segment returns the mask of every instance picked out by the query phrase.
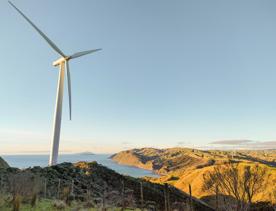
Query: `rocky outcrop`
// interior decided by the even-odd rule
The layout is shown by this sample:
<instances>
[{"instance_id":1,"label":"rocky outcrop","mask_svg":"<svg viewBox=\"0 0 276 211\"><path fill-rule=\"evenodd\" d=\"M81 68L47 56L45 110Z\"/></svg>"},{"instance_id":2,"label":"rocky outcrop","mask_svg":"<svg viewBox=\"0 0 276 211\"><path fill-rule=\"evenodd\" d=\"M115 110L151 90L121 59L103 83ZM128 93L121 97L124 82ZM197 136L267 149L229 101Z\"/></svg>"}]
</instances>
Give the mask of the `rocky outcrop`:
<instances>
[{"instance_id":1,"label":"rocky outcrop","mask_svg":"<svg viewBox=\"0 0 276 211\"><path fill-rule=\"evenodd\" d=\"M8 168L9 166L7 162L2 158L0 156L0 168Z\"/></svg>"}]
</instances>

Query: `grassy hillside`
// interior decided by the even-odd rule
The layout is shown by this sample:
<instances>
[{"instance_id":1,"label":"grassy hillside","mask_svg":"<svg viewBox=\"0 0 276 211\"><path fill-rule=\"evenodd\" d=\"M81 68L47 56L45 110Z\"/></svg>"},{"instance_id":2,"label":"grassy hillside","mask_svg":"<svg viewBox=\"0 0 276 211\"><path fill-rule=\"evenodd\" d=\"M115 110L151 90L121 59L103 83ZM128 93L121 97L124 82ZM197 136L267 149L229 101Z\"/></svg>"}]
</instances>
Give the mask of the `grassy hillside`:
<instances>
[{"instance_id":1,"label":"grassy hillside","mask_svg":"<svg viewBox=\"0 0 276 211\"><path fill-rule=\"evenodd\" d=\"M243 168L245 166L257 164L266 168L270 177L267 179L268 185L262 192L257 194L253 201L266 201L275 202L275 198L272 192L276 190L276 150L242 151L237 151L233 152L229 151L210 150L201 150L185 148L153 149L154 148L144 148L140 149L136 149L123 151L112 156L113 160L119 163L127 165L131 165L152 170L160 174L161 178L148 178L150 181L158 183L168 183L188 193L189 183L192 187L192 192L194 196L201 198L211 194L202 190L204 180L203 175L214 170L215 166L223 165L230 160L240 163L239 168Z\"/></svg>"},{"instance_id":2,"label":"grassy hillside","mask_svg":"<svg viewBox=\"0 0 276 211\"><path fill-rule=\"evenodd\" d=\"M144 148L140 149L136 149L124 151L113 155L111 157L113 160L121 164L137 166L138 167L147 169L152 170L160 174L166 174L172 171L175 171L195 166L206 165L209 161L211 157L207 154L196 150L185 148L156 149L150 148Z\"/></svg>"},{"instance_id":3,"label":"grassy hillside","mask_svg":"<svg viewBox=\"0 0 276 211\"><path fill-rule=\"evenodd\" d=\"M0 202L1 196L5 195L3 201L7 202L2 205L2 209L8 206L11 208L15 198L22 201L22 207L28 207L36 198L43 199L35 206L43 206L39 203L43 203L48 206L53 206L54 200L60 200L66 203L66 207L71 207L76 203L83 206L82 208L98 208L105 207L146 208L154 207L157 210L165 210L165 202L167 201L171 207L184 206L189 206L189 196L181 191L172 186L163 185L154 183L141 179L121 175L112 170L105 167L94 162L80 162L75 164L69 163L63 163L55 166L42 168L38 167L30 168L22 170L14 168L0 169L1 186L0 191ZM212 208L193 197L192 202L195 210L213 210Z\"/></svg>"},{"instance_id":4,"label":"grassy hillside","mask_svg":"<svg viewBox=\"0 0 276 211\"><path fill-rule=\"evenodd\" d=\"M69 205L66 204L61 201L49 199L42 199L37 201L36 205L33 208L30 204L26 203L23 203L20 208L20 211L56 211L60 210L65 211L79 210L92 211L99 211L99 209L97 208L91 208L87 207L87 204L85 203L76 202ZM3 204L2 205L0 201L0 210L3 211L10 211L13 209L12 208L11 204L7 203ZM107 208L106 211L121 211L123 207L113 207L111 208ZM125 211L140 211L142 210L138 208L136 209L130 209L126 208ZM57 204L60 203L58 207Z\"/></svg>"}]
</instances>

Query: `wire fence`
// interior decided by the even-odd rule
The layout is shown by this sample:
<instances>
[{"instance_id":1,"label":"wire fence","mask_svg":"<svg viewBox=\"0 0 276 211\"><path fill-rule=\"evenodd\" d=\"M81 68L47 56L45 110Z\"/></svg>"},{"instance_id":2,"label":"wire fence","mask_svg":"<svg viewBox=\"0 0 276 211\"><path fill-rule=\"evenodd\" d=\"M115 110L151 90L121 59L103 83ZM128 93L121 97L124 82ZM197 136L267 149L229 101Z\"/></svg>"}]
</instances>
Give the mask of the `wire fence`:
<instances>
[{"instance_id":1,"label":"wire fence","mask_svg":"<svg viewBox=\"0 0 276 211\"><path fill-rule=\"evenodd\" d=\"M35 194L39 198L64 201L68 205L74 201L84 202L90 206L98 209L99 210L106 210L110 208L119 207L123 210L130 209L150 210L154 211L160 210L168 211L194 210L191 199L189 197L184 200L183 199L178 201L172 196L170 188L168 185L164 185L162 189L160 189L160 185L150 185L146 182L141 181L130 186L128 181L122 180L120 182L120 187L114 187L105 182L100 185L94 181L84 182L76 178L71 180L59 178L32 178L32 175L24 179L22 178L28 175L23 175L13 178L7 175L5 176L0 176L0 193L10 194L12 197L17 194L19 194L26 198ZM31 188L25 188L27 187L33 187Z\"/></svg>"}]
</instances>

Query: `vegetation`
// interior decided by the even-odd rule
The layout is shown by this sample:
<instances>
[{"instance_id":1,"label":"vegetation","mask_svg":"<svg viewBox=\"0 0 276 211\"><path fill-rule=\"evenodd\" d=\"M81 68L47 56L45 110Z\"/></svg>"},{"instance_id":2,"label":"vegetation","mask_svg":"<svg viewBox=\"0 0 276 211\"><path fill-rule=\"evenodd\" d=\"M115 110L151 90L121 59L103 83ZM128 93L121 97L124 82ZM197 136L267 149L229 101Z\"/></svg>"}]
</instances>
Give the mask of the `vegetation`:
<instances>
[{"instance_id":1,"label":"vegetation","mask_svg":"<svg viewBox=\"0 0 276 211\"><path fill-rule=\"evenodd\" d=\"M8 185L9 193L11 194L12 198L11 203L12 201L13 210L15 211L19 211L22 200L28 201L31 205L33 207L35 206L36 202L37 196L42 187L40 178L34 174L29 172L18 172L17 174L13 174L9 176L8 181Z\"/></svg>"},{"instance_id":2,"label":"vegetation","mask_svg":"<svg viewBox=\"0 0 276 211\"><path fill-rule=\"evenodd\" d=\"M3 159L0 157L0 169L3 168L8 168L9 166L7 162Z\"/></svg>"},{"instance_id":3,"label":"vegetation","mask_svg":"<svg viewBox=\"0 0 276 211\"><path fill-rule=\"evenodd\" d=\"M145 178L141 179L124 176L94 162L65 163L50 167L36 167L22 170L8 167L0 168L0 210L67 210L104 210L113 209L125 210L130 209L171 211L172 210L215 210L227 211L233 210L237 211L252 210L276 210L276 150L258 151L206 151L182 148L163 149L143 148L121 152L112 156L112 159L120 163L153 170L160 174L160 178Z\"/></svg>"},{"instance_id":4,"label":"vegetation","mask_svg":"<svg viewBox=\"0 0 276 211\"><path fill-rule=\"evenodd\" d=\"M252 205L253 199L256 195L258 193L267 188L267 182L269 175L267 175L267 169L259 165L243 166L241 168L239 163L230 162L224 165L219 165L214 167L214 171L207 172L204 176L204 180L203 191L205 191L215 195L216 197L216 207L221 209L225 209L229 210L229 207L236 210L245 210L249 209ZM218 196L222 196L224 200L218 200Z\"/></svg>"},{"instance_id":5,"label":"vegetation","mask_svg":"<svg viewBox=\"0 0 276 211\"><path fill-rule=\"evenodd\" d=\"M60 210L65 211L80 210L85 208L85 211L97 211L100 209L94 208L88 208L86 204L84 203L74 203L70 205L68 205L60 201L49 199L40 199L37 204L33 207L29 204L27 203L23 203L21 206L20 211L56 211ZM0 210L3 211L8 211L12 210L11 206L7 203L4 205L0 206ZM123 209L120 207L115 207L111 208L107 208L106 211L120 211ZM125 211L131 211L129 210L136 211L140 211L140 209L136 208L138 209L125 209Z\"/></svg>"},{"instance_id":6,"label":"vegetation","mask_svg":"<svg viewBox=\"0 0 276 211\"><path fill-rule=\"evenodd\" d=\"M22 210L78 210L82 209L89 210L105 210L118 209L123 210L134 209L171 211L172 210L179 210L182 206L190 207L195 210L214 210L194 197L191 201L188 195L173 187L168 185L155 184L144 180L121 175L112 170L100 165L95 162L80 162L75 164L65 163L50 167L41 168L37 167L20 170L15 168L0 169L0 176L2 183L0 187L0 210L11 210L15 211Z\"/></svg>"},{"instance_id":7,"label":"vegetation","mask_svg":"<svg viewBox=\"0 0 276 211\"><path fill-rule=\"evenodd\" d=\"M207 175L214 174L219 169L228 169L229 161L237 166L236 167L239 173L244 176L249 173L253 177L251 174L256 173L258 177L262 178L263 168L265 172L264 181L266 184L266 189L263 183L262 188L257 191L254 190L253 196L250 195L253 193L247 192L245 197L247 197L246 201L251 200L251 204L257 207L256 203L265 205L270 204L276 204L275 191L276 193L276 150L244 150L232 151L210 150L201 150L185 148L172 148L164 149L143 148L137 149L123 151L113 155L112 158L116 162L127 165L131 165L148 169L160 174L160 178L145 178L149 181L161 184L167 183L189 194L189 184L191 187L193 196L200 198L214 206L213 200L214 192L207 191L204 187L207 179ZM232 195L234 201L236 200L232 193L227 195ZM220 194L226 194L225 192L220 191Z\"/></svg>"}]
</instances>

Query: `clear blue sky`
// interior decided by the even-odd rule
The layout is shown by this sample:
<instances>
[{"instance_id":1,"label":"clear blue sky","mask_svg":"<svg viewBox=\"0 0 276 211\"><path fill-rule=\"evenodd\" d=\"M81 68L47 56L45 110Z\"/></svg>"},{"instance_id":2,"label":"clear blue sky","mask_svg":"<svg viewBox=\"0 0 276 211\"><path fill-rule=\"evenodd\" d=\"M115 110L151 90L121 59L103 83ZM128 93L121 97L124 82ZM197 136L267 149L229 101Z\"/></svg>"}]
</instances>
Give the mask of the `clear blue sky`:
<instances>
[{"instance_id":1,"label":"clear blue sky","mask_svg":"<svg viewBox=\"0 0 276 211\"><path fill-rule=\"evenodd\" d=\"M102 47L103 51L71 61L71 68L73 103L73 116L70 122L68 112L68 96L65 92L61 140L61 151L80 151L113 152L121 149L146 146L161 147L171 147L179 145L204 146L213 141L239 139L274 141L276 137L276 1L236 0L227 1L215 0L150 0L129 1L125 0L57 1L13 0L15 4L66 53ZM17 152L47 152L50 147L58 71L51 63L59 57L21 16L5 1L0 1L0 59L0 153Z\"/></svg>"}]
</instances>

